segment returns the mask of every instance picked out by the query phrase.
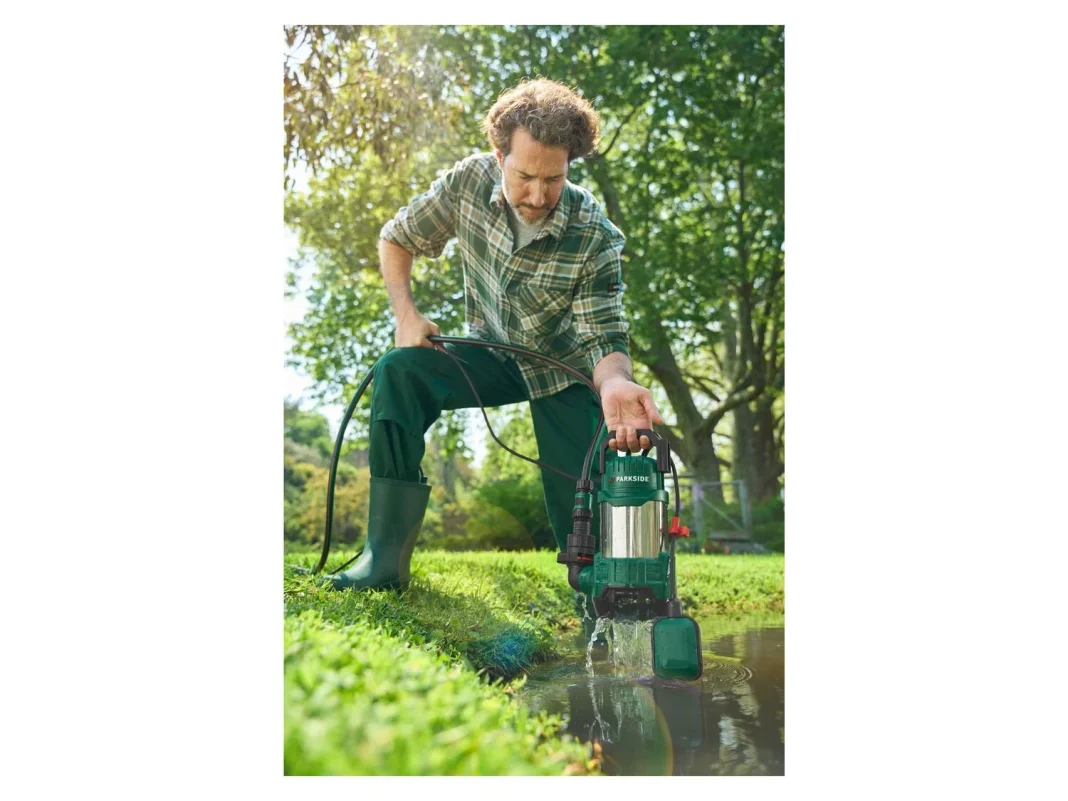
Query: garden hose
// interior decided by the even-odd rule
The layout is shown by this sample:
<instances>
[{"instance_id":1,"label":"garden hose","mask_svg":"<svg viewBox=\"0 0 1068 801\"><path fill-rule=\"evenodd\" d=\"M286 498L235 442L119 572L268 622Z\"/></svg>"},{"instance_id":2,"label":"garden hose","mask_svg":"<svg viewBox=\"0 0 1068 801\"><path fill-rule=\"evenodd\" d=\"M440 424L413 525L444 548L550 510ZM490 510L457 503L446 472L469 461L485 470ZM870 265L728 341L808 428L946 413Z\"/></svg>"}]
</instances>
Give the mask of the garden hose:
<instances>
[{"instance_id":1,"label":"garden hose","mask_svg":"<svg viewBox=\"0 0 1068 801\"><path fill-rule=\"evenodd\" d=\"M496 435L491 426L487 414L472 380L462 365L461 360L438 343L469 344L502 350L545 361L575 377L592 392L600 403L600 397L592 380L575 368L557 359L517 346L485 340L436 335L426 337L435 347L453 360L467 381L478 403L490 434L499 445L513 455L570 479L578 481L579 477L573 476L508 448ZM377 360L359 386L342 419L332 454L327 489L327 505L323 547L319 562L310 572L317 574L324 568L329 555L331 542L333 510L337 468L347 426L363 393L372 380L379 362L384 356ZM589 446L582 470L582 477L588 477L592 462L592 455L604 424L603 411L599 418L594 437ZM358 558L362 550L351 559L332 571L331 574L338 573ZM293 565L286 565L301 572L309 572L306 568Z\"/></svg>"}]
</instances>

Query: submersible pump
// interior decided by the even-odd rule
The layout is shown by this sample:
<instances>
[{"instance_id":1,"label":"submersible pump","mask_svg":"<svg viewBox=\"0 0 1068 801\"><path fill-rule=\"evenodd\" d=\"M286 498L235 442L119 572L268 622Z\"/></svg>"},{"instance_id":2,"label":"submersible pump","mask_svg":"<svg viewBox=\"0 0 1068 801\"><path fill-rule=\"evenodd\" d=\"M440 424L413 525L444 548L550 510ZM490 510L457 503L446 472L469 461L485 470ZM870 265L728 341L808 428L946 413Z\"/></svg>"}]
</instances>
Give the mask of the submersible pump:
<instances>
[{"instance_id":1,"label":"submersible pump","mask_svg":"<svg viewBox=\"0 0 1068 801\"><path fill-rule=\"evenodd\" d=\"M609 441L615 437L614 431L601 443L599 459L601 489L595 493L594 482L586 478L577 481L572 529L565 551L558 554L557 561L568 566L568 583L576 590L590 597L598 617L653 620L652 635L653 672L660 678L694 680L702 676L703 664L699 626L693 618L683 615L676 585L675 538L689 536L689 528L680 525L678 484L669 444L652 430L640 429L636 434L647 437L652 446L639 454L620 455L606 462ZM675 514L668 523L668 495L663 481L670 470L675 480ZM600 521L599 541L591 534L592 504L599 503ZM646 454L655 447L656 459Z\"/></svg>"}]
</instances>

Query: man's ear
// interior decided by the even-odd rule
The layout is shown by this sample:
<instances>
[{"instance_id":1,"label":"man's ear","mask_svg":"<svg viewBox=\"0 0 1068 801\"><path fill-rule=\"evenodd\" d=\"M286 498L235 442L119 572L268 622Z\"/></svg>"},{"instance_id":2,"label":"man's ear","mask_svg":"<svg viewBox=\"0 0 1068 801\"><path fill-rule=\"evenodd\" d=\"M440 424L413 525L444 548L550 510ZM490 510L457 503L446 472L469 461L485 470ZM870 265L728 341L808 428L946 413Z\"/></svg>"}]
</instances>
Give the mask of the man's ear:
<instances>
[{"instance_id":1,"label":"man's ear","mask_svg":"<svg viewBox=\"0 0 1068 801\"><path fill-rule=\"evenodd\" d=\"M503 167L504 155L501 150L495 148L494 153L498 163L503 172Z\"/></svg>"}]
</instances>

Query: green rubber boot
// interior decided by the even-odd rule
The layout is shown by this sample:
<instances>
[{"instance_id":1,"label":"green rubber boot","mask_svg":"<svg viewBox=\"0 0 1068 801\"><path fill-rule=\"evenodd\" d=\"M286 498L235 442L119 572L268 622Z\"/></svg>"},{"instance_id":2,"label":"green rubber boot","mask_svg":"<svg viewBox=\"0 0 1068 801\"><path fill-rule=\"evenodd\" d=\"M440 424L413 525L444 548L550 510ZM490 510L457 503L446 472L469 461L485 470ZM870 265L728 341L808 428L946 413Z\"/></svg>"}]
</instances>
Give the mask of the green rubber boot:
<instances>
[{"instance_id":1,"label":"green rubber boot","mask_svg":"<svg viewBox=\"0 0 1068 801\"><path fill-rule=\"evenodd\" d=\"M367 536L364 550L355 564L343 573L329 576L336 589L368 589L401 587L408 583L411 556L423 521L430 493L430 485L371 476Z\"/></svg>"}]
</instances>

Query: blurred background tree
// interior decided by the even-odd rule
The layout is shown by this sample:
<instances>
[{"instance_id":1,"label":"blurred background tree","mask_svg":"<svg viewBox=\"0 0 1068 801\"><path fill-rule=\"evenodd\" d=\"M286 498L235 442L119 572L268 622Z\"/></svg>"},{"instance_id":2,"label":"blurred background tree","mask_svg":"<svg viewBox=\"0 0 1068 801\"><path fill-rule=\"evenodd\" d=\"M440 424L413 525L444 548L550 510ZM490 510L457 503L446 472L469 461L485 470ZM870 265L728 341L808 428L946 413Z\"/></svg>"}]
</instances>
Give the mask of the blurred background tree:
<instances>
[{"instance_id":1,"label":"blurred background tree","mask_svg":"<svg viewBox=\"0 0 1068 801\"><path fill-rule=\"evenodd\" d=\"M744 479L754 502L777 498L784 482L784 34L777 26L338 26L293 26L285 29L285 221L297 233L300 245L288 275L289 292L304 296L308 313L291 327L290 363L314 378L316 401L344 403L377 357L392 343L391 314L378 272L377 240L380 227L445 169L470 154L490 149L479 130L480 120L500 93L524 78L542 76L568 83L589 98L601 116L603 136L598 152L574 163L568 179L593 191L628 239L624 257L625 298L637 379L654 390L669 424L660 428L687 469L704 481ZM462 335L462 273L451 246L438 261L417 260L412 277L416 304L448 334ZM446 414L428 439L442 464L450 502L479 482L455 485L472 453L464 447L466 414ZM519 497L538 471L490 444L481 479L510 477ZM354 443L365 441L366 403L351 424ZM521 435L519 418L494 413L513 436ZM525 449L498 432L515 449L532 456L537 449Z\"/></svg>"}]
</instances>

